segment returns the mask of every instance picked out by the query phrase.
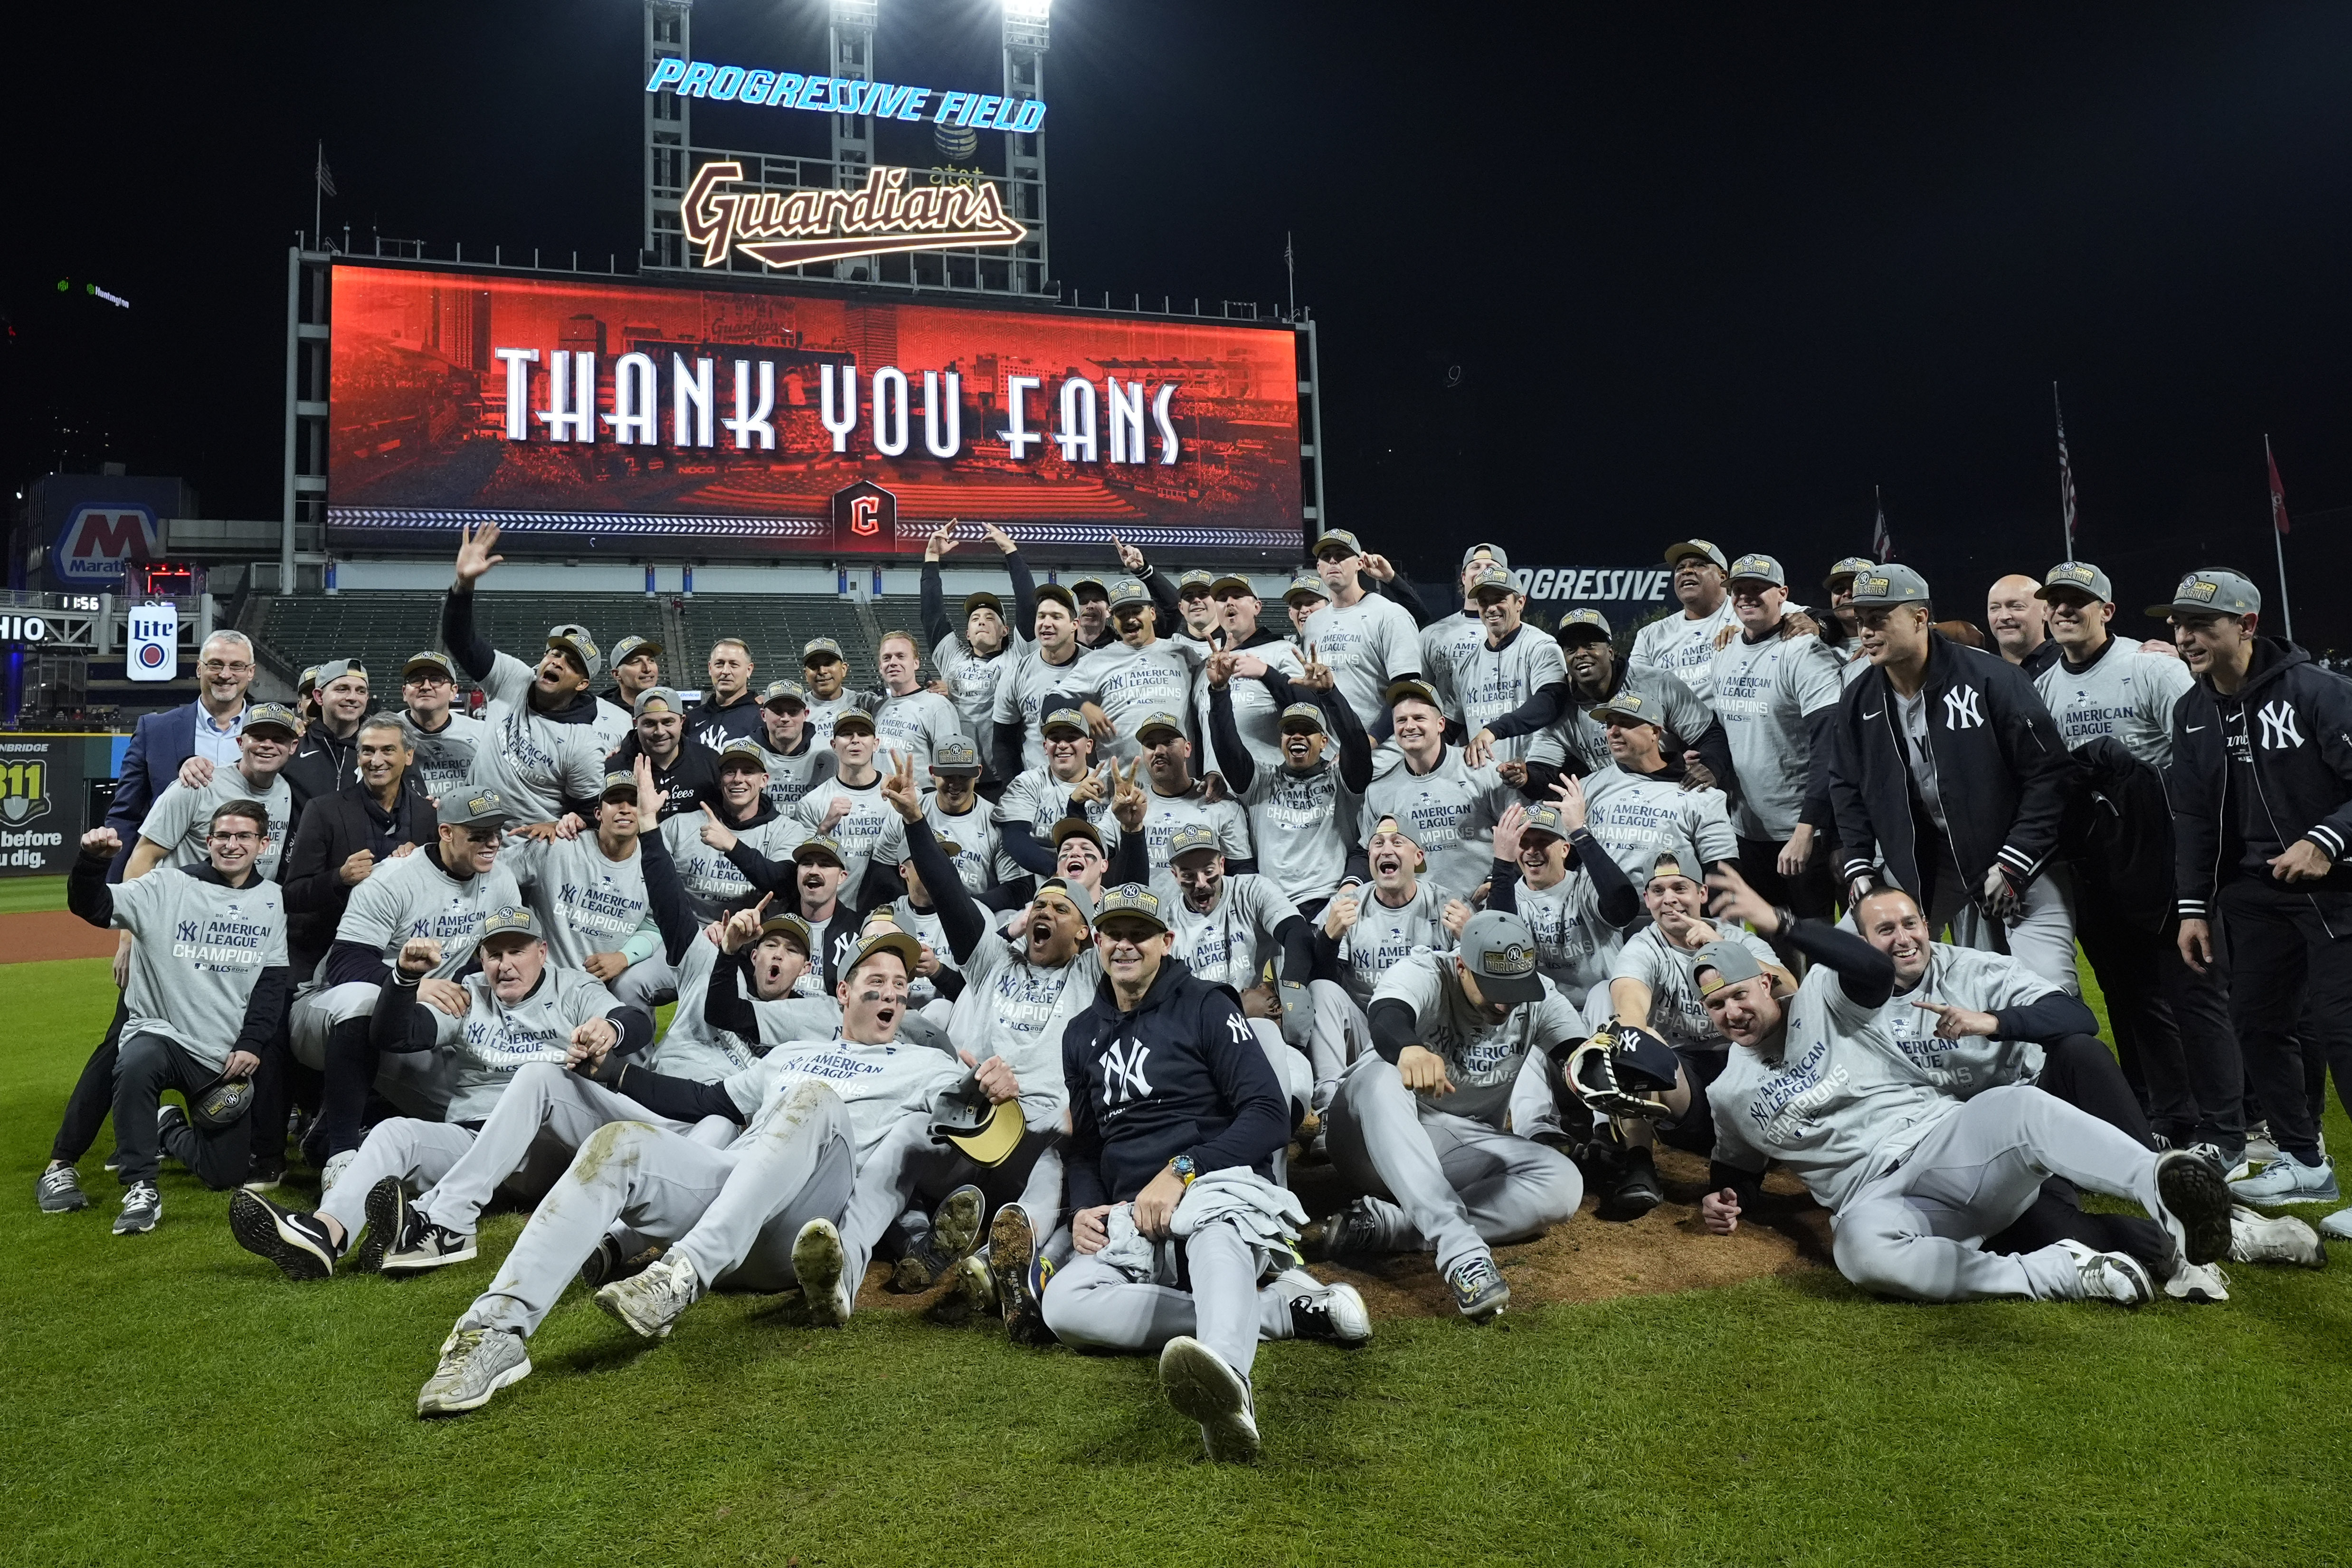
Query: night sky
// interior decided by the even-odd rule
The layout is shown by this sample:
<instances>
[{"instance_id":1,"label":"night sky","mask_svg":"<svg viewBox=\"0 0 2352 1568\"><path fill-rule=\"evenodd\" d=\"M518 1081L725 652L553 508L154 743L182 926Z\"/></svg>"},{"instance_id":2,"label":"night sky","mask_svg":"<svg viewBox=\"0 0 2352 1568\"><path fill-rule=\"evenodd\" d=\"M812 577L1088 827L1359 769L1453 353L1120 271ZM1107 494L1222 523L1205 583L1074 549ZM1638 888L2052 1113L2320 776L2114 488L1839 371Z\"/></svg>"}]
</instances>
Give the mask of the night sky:
<instances>
[{"instance_id":1,"label":"night sky","mask_svg":"<svg viewBox=\"0 0 2352 1568\"><path fill-rule=\"evenodd\" d=\"M2062 542L2050 383L2061 383L2081 505L2080 553L2108 567L2126 605L2157 599L2185 565L2236 561L2274 590L2261 441L2272 436L2298 527L2287 542L2303 641L2352 647L2352 615L2324 591L2352 565L2352 6L1826 8L1646 6L1562 21L1559 9L1063 0L1046 69L1054 271L1088 295L1282 300L1285 232L1296 235L1298 298L1321 321L1330 515L1426 578L1448 576L1460 541L1496 539L1523 564L1637 565L1689 533L1781 554L1802 582L1868 542L1876 484L1898 546L1951 608L1978 617L1991 576L2056 561ZM638 242L639 6L634 2L415 4L386 7L69 7L43 14L39 60L12 83L0 447L11 490L54 466L58 409L137 472L185 475L213 517L278 515L287 244L310 220L313 141L323 137L341 196L327 203L329 228L566 256L632 255ZM883 0L881 77L991 90L997 12L989 0ZM821 59L824 10L816 0L706 0L697 9L697 56L803 68ZM89 279L132 301L125 312L78 291ZM1452 15L1477 28L1454 37L1419 18Z\"/></svg>"}]
</instances>

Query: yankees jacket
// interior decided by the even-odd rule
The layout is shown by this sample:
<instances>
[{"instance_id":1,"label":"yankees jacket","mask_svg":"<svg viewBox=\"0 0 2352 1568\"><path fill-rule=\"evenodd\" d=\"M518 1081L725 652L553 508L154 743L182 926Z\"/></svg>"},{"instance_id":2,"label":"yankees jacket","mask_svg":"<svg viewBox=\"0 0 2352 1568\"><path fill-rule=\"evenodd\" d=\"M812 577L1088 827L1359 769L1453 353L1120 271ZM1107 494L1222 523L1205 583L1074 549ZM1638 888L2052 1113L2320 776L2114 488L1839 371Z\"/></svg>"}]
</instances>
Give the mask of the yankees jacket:
<instances>
[{"instance_id":1,"label":"yankees jacket","mask_svg":"<svg viewBox=\"0 0 2352 1568\"><path fill-rule=\"evenodd\" d=\"M1928 709L1928 747L1936 764L1954 860L1974 895L1997 858L2020 888L2039 875L2058 844L2079 775L2029 675L1997 657L1931 634L1924 694ZM1873 666L1848 686L1836 712L1831 795L1847 882L1871 872L1881 856L1890 879L1916 895L1925 895L1917 818L1895 697L1884 668Z\"/></svg>"},{"instance_id":2,"label":"yankees jacket","mask_svg":"<svg viewBox=\"0 0 2352 1568\"><path fill-rule=\"evenodd\" d=\"M2308 837L2335 863L2319 883L2300 884L2339 935L2352 920L2352 867L2347 864L2347 846L2352 846L2352 683L2314 664L2305 650L2277 637L2262 637L2245 683L2231 699L2217 694L2209 677L2200 677L2179 700L2173 710L2173 761L2169 779L2173 817L2178 910L2182 919L2209 919L2218 885L2243 872L2222 862L2231 830L2227 820L2231 751L2242 746L2256 793L2252 819L2267 823L2278 851Z\"/></svg>"},{"instance_id":3,"label":"yankees jacket","mask_svg":"<svg viewBox=\"0 0 2352 1568\"><path fill-rule=\"evenodd\" d=\"M1272 1160L1291 1132L1286 1098L1230 988L1202 980L1171 954L1132 1014L1120 1011L1110 980L1102 979L1091 1007L1068 1024L1061 1047L1073 1130L1065 1168L1071 1211L1130 1200L1176 1156L1190 1153L1199 1173L1244 1164L1272 1179Z\"/></svg>"}]
</instances>

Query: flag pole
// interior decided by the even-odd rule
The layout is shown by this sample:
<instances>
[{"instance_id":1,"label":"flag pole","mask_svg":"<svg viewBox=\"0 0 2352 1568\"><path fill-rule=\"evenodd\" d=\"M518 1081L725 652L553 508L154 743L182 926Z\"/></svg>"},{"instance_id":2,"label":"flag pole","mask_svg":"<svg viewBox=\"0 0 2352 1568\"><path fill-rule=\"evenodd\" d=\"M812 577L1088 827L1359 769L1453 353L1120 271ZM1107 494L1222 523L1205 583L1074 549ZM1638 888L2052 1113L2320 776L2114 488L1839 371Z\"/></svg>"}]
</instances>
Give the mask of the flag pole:
<instances>
[{"instance_id":1,"label":"flag pole","mask_svg":"<svg viewBox=\"0 0 2352 1568\"><path fill-rule=\"evenodd\" d=\"M1285 258L1288 287L1289 315L1296 319L1295 257L1291 233L1286 230Z\"/></svg>"},{"instance_id":2,"label":"flag pole","mask_svg":"<svg viewBox=\"0 0 2352 1568\"><path fill-rule=\"evenodd\" d=\"M2267 474L2271 484L2274 552L2278 569L2284 625L2287 641L2294 641L2291 601L2284 562L2284 507L2282 486L2277 477L2277 471L2269 437L2265 433L2264 441Z\"/></svg>"},{"instance_id":3,"label":"flag pole","mask_svg":"<svg viewBox=\"0 0 2352 1568\"><path fill-rule=\"evenodd\" d=\"M314 163L314 223L312 234L312 247L315 250L320 245L319 237L322 231L322 214L323 186L317 174L317 170L323 166L323 142L321 139L316 145Z\"/></svg>"}]
</instances>

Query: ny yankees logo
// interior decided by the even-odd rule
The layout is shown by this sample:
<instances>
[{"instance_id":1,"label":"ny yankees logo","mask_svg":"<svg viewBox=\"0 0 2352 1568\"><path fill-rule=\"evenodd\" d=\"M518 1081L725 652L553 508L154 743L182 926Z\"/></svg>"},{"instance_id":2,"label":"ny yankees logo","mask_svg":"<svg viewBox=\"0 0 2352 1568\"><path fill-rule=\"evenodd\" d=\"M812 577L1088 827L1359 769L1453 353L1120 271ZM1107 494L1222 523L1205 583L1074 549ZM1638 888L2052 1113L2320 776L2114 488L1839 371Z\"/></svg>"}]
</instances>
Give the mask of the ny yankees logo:
<instances>
[{"instance_id":1,"label":"ny yankees logo","mask_svg":"<svg viewBox=\"0 0 2352 1568\"><path fill-rule=\"evenodd\" d=\"M2264 705L2259 714L2262 726L2262 745L2266 749L2292 749L2304 743L2296 725L2294 711L2286 700L2277 700Z\"/></svg>"},{"instance_id":2,"label":"ny yankees logo","mask_svg":"<svg viewBox=\"0 0 2352 1568\"><path fill-rule=\"evenodd\" d=\"M198 939L199 931L198 921L188 921L178 922L178 940L184 942L194 942Z\"/></svg>"},{"instance_id":3,"label":"ny yankees logo","mask_svg":"<svg viewBox=\"0 0 2352 1568\"><path fill-rule=\"evenodd\" d=\"M1151 1048L1131 1041L1122 1042L1115 1040L1101 1058L1105 1074L1104 1103L1108 1105L1149 1097L1153 1090L1142 1071Z\"/></svg>"},{"instance_id":4,"label":"ny yankees logo","mask_svg":"<svg viewBox=\"0 0 2352 1568\"><path fill-rule=\"evenodd\" d=\"M1227 1026L1230 1034L1236 1044L1253 1043L1253 1037L1243 1016L1237 1013L1227 1016Z\"/></svg>"},{"instance_id":5,"label":"ny yankees logo","mask_svg":"<svg viewBox=\"0 0 2352 1568\"><path fill-rule=\"evenodd\" d=\"M1947 729L1953 730L1981 726L1983 721L1979 704L1979 694L1974 689L1961 688L1947 692L1944 700L1947 710Z\"/></svg>"}]
</instances>

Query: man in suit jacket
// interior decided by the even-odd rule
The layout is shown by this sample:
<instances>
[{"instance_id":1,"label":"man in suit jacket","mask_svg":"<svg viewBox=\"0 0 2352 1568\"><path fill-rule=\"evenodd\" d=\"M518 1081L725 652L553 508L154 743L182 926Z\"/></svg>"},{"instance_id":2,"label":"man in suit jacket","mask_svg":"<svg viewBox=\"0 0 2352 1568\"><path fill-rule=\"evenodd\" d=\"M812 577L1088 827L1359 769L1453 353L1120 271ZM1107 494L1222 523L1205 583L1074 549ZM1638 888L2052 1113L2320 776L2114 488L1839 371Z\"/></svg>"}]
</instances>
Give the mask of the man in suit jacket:
<instances>
[{"instance_id":1,"label":"man in suit jacket","mask_svg":"<svg viewBox=\"0 0 2352 1568\"><path fill-rule=\"evenodd\" d=\"M128 745L105 826L114 827L124 845L109 873L109 882L119 882L140 824L163 789L179 778L193 757L205 763L199 776L185 779L194 788L209 782L212 766L236 764L249 687L257 671L252 642L241 633L224 629L210 635L198 655L199 697L192 703L140 718Z\"/></svg>"}]
</instances>

